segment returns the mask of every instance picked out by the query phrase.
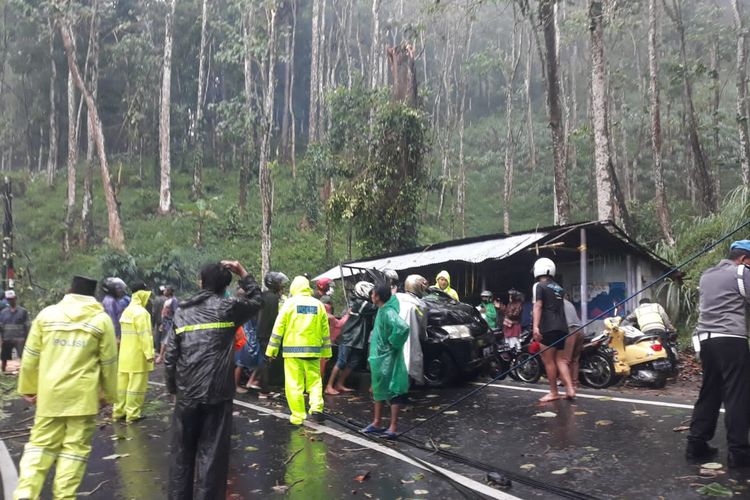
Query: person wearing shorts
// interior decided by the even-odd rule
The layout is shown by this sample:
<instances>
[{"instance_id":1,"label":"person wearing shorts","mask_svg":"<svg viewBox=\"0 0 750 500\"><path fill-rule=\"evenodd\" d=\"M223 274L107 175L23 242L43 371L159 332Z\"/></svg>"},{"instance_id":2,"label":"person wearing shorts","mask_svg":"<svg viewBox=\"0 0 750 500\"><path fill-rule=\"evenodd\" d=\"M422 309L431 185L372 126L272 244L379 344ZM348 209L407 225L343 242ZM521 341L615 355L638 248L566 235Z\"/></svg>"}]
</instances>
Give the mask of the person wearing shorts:
<instances>
[{"instance_id":1,"label":"person wearing shorts","mask_svg":"<svg viewBox=\"0 0 750 500\"><path fill-rule=\"evenodd\" d=\"M540 258L535 262L533 270L537 282L533 288L533 338L542 344L541 358L544 364L550 388L550 392L540 399L541 403L560 399L557 386L557 380L558 374L564 385L566 390L566 399L573 399L576 395L570 372L570 366L565 356L565 339L568 334L568 325L565 314L564 303L564 289L554 281L556 267L553 261L547 258Z\"/></svg>"}]
</instances>

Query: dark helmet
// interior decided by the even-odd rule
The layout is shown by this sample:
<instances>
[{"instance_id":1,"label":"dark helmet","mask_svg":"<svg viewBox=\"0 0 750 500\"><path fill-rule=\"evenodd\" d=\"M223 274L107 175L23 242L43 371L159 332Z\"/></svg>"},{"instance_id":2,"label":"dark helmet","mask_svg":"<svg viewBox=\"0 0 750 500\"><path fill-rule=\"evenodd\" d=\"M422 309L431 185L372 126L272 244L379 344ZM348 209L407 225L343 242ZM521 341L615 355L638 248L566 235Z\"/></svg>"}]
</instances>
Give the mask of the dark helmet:
<instances>
[{"instance_id":1,"label":"dark helmet","mask_svg":"<svg viewBox=\"0 0 750 500\"><path fill-rule=\"evenodd\" d=\"M279 291L289 283L289 279L284 273L271 271L267 273L264 277L264 285L270 290L275 291Z\"/></svg>"},{"instance_id":2,"label":"dark helmet","mask_svg":"<svg viewBox=\"0 0 750 500\"><path fill-rule=\"evenodd\" d=\"M123 280L117 277L108 277L102 280L101 285L102 292L106 295L110 295L115 296L119 292L124 293L126 286Z\"/></svg>"}]
</instances>

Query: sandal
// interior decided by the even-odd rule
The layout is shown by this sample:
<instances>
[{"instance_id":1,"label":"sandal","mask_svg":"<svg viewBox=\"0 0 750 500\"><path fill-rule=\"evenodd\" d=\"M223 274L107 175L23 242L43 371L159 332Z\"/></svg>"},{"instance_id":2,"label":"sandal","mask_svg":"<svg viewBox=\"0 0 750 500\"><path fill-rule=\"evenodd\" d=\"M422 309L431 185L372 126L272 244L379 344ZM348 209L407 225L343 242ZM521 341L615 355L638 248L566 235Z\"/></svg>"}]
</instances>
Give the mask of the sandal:
<instances>
[{"instance_id":1,"label":"sandal","mask_svg":"<svg viewBox=\"0 0 750 500\"><path fill-rule=\"evenodd\" d=\"M372 424L369 424L368 426L361 430L362 433L369 434L381 434L385 433L388 429L381 427L377 427Z\"/></svg>"},{"instance_id":2,"label":"sandal","mask_svg":"<svg viewBox=\"0 0 750 500\"><path fill-rule=\"evenodd\" d=\"M390 440L396 440L398 437L398 433L389 430L385 430L381 435L382 438Z\"/></svg>"}]
</instances>

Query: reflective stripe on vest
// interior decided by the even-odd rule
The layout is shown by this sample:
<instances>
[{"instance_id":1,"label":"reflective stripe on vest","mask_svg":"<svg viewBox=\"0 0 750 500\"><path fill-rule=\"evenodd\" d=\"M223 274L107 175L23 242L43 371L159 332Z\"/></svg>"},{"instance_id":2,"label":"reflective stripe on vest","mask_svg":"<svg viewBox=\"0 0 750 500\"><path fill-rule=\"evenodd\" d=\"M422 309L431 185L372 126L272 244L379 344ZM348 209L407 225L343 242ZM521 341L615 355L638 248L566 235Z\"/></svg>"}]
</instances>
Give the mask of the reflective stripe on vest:
<instances>
[{"instance_id":1,"label":"reflective stripe on vest","mask_svg":"<svg viewBox=\"0 0 750 500\"><path fill-rule=\"evenodd\" d=\"M215 323L211 323L191 325L187 325L176 329L175 332L177 334L194 331L227 328L234 328L234 322L217 322Z\"/></svg>"},{"instance_id":2,"label":"reflective stripe on vest","mask_svg":"<svg viewBox=\"0 0 750 500\"><path fill-rule=\"evenodd\" d=\"M742 297L747 298L747 292L745 288L744 277L744 272L745 266L741 264L737 268L737 280L739 291Z\"/></svg>"},{"instance_id":3,"label":"reflective stripe on vest","mask_svg":"<svg viewBox=\"0 0 750 500\"><path fill-rule=\"evenodd\" d=\"M324 349L329 349L331 344L327 344L322 346L282 346L282 352L291 354L310 353L318 354Z\"/></svg>"}]
</instances>

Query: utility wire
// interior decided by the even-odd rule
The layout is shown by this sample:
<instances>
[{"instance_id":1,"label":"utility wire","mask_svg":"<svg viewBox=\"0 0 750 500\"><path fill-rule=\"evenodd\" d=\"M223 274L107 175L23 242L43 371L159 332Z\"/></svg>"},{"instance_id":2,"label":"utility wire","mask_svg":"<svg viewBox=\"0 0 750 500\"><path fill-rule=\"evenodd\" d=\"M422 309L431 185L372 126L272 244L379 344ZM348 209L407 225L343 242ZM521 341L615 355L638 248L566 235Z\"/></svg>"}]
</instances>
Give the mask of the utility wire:
<instances>
[{"instance_id":1,"label":"utility wire","mask_svg":"<svg viewBox=\"0 0 750 500\"><path fill-rule=\"evenodd\" d=\"M581 331L587 326L600 319L605 317L618 307L645 291L651 288L674 272L686 266L704 255L739 231L750 225L750 219L749 219L719 239L708 245L700 251L680 264L666 272L641 289L627 297L588 321L586 324L562 337L555 342L527 358L522 362L495 376L495 377L465 394L434 413L425 419L415 424L398 434L401 437L443 414L448 410L455 407L484 389L497 380L506 376L512 371L534 359L540 357L542 353L553 348L558 344L565 341L569 337Z\"/></svg>"}]
</instances>

